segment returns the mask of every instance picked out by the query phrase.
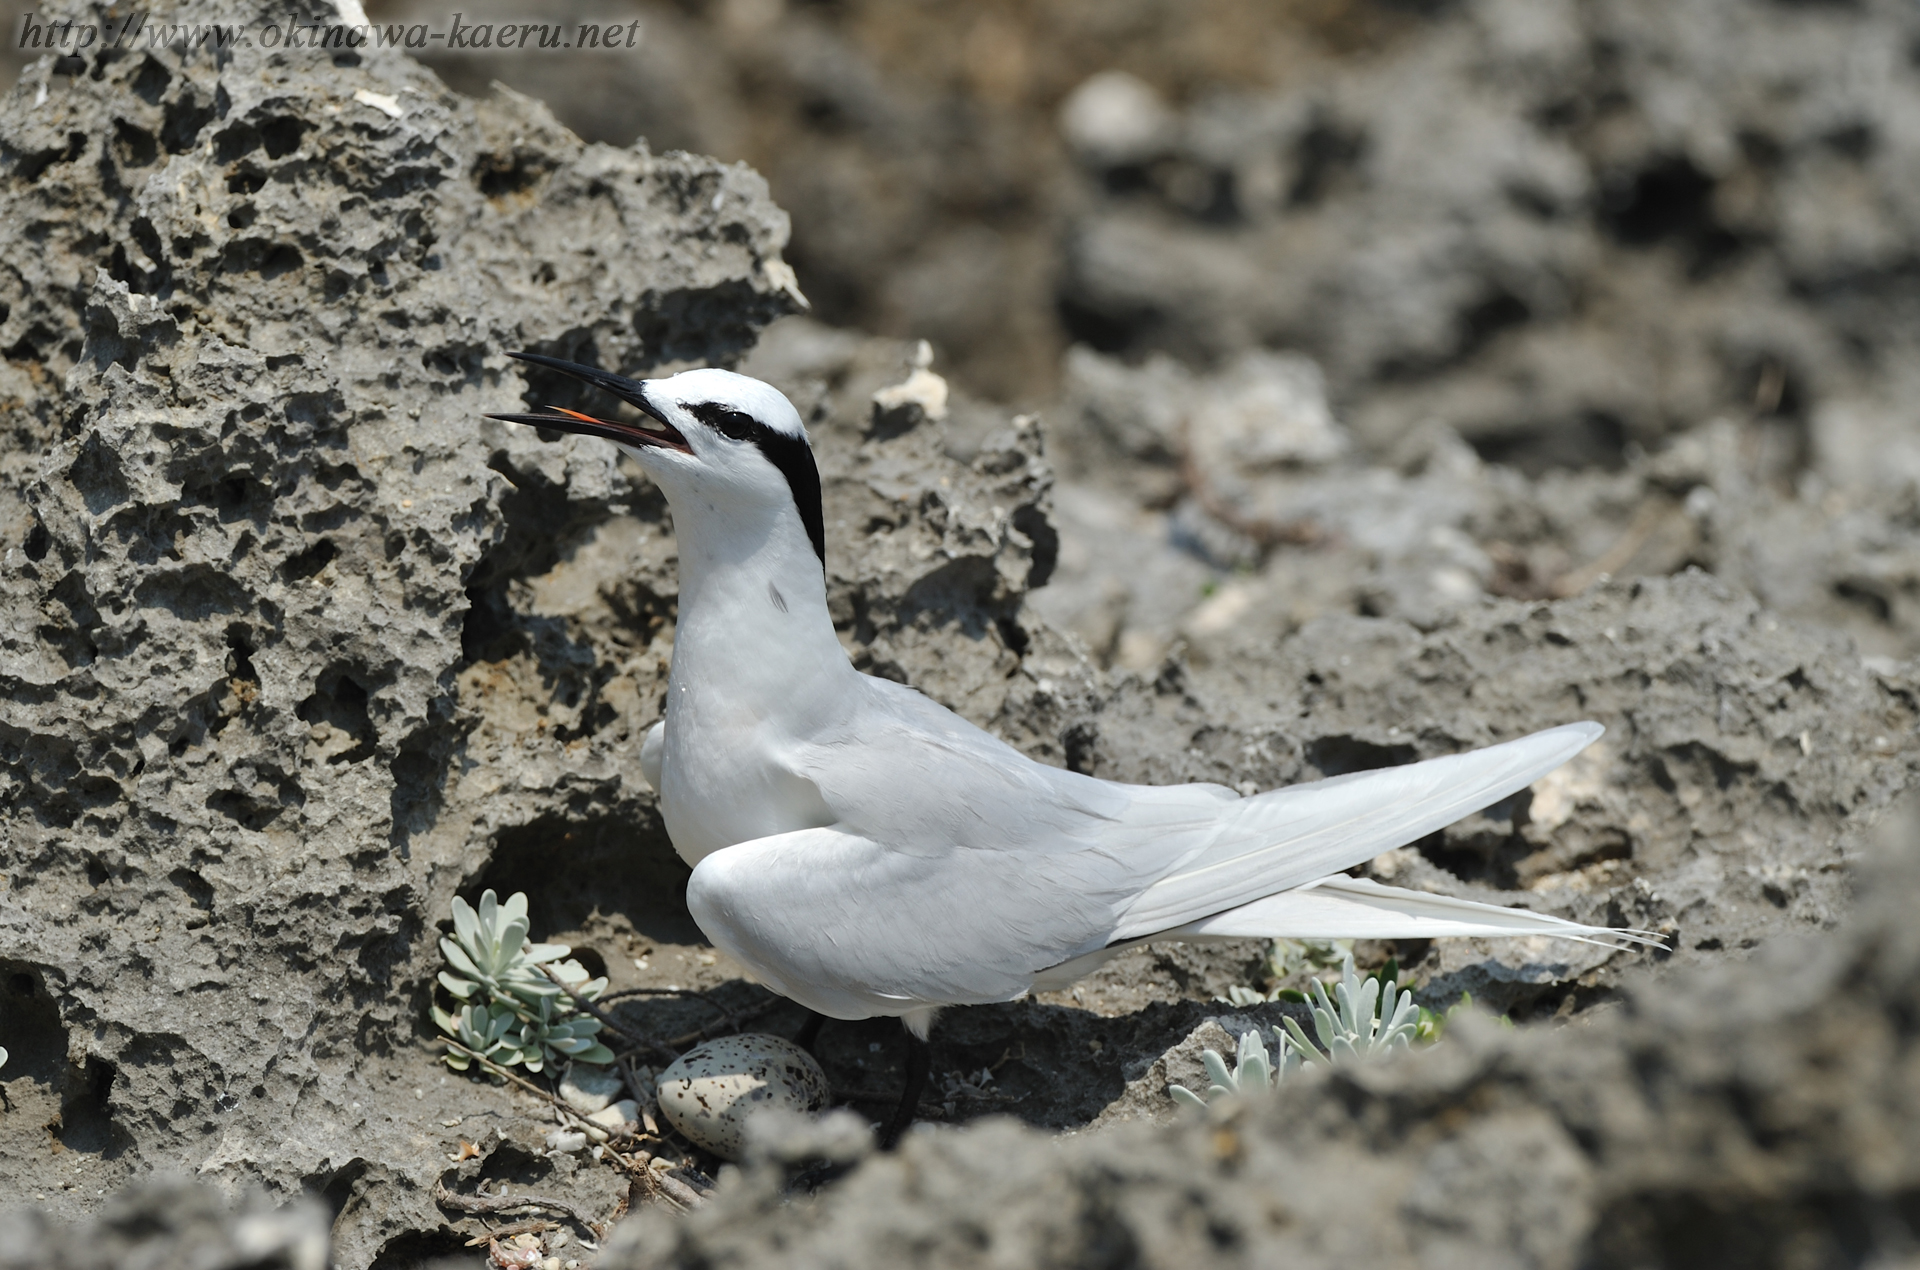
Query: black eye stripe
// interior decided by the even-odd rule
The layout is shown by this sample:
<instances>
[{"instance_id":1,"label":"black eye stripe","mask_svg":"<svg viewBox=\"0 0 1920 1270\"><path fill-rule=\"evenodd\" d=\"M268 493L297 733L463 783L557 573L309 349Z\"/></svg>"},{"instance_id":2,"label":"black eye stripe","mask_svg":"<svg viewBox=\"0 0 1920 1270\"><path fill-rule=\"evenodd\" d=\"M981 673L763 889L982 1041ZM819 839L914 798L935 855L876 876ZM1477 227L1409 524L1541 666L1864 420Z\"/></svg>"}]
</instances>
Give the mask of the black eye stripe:
<instances>
[{"instance_id":1,"label":"black eye stripe","mask_svg":"<svg viewBox=\"0 0 1920 1270\"><path fill-rule=\"evenodd\" d=\"M704 425L731 439L752 443L786 479L794 502L813 547L824 568L824 517L821 485L816 464L809 445L802 437L789 435L769 427L746 413L712 402L684 403L683 408Z\"/></svg>"},{"instance_id":2,"label":"black eye stripe","mask_svg":"<svg viewBox=\"0 0 1920 1270\"><path fill-rule=\"evenodd\" d=\"M757 441L761 435L773 431L748 414L713 402L687 404L686 408L694 417L707 426L732 439L743 441Z\"/></svg>"}]
</instances>

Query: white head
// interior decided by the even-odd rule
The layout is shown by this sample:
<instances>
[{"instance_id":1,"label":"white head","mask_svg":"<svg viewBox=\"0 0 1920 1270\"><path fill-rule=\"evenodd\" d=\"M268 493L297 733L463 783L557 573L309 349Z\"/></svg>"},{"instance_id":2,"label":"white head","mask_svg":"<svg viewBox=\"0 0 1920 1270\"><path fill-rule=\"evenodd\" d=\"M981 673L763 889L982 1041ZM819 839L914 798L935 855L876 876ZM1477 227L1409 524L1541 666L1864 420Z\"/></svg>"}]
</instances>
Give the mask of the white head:
<instances>
[{"instance_id":1,"label":"white head","mask_svg":"<svg viewBox=\"0 0 1920 1270\"><path fill-rule=\"evenodd\" d=\"M782 393L764 382L726 370L698 369L656 380L634 380L586 366L534 354L516 353L513 357L567 374L611 392L639 410L659 427L599 418L559 407L544 407L540 413L488 417L609 439L621 445L647 470L675 505L699 496L745 518L793 507L824 564L823 518L820 483L806 431L797 411Z\"/></svg>"}]
</instances>

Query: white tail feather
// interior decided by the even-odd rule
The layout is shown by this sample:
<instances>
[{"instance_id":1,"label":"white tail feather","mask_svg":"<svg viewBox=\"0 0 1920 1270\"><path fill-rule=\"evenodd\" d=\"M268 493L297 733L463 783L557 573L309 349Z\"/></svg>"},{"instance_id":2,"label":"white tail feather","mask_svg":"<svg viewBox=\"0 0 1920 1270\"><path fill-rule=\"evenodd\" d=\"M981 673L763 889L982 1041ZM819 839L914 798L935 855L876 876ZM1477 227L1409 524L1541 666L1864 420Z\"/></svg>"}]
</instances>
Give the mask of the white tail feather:
<instances>
[{"instance_id":1,"label":"white tail feather","mask_svg":"<svg viewBox=\"0 0 1920 1270\"><path fill-rule=\"evenodd\" d=\"M1589 722L1563 726L1472 752L1283 788L1235 804L1221 832L1211 843L1147 889L1128 908L1115 933L1119 940L1151 935L1298 888L1416 840L1516 792L1566 761L1603 734L1602 726Z\"/></svg>"},{"instance_id":2,"label":"white tail feather","mask_svg":"<svg viewBox=\"0 0 1920 1270\"><path fill-rule=\"evenodd\" d=\"M1467 936L1543 936L1613 947L1665 945L1664 937L1653 931L1585 925L1552 915L1430 893L1410 891L1344 875L1336 875L1205 918L1148 935L1117 942L1044 971L1035 978L1035 991L1059 990L1081 978L1118 953L1141 944L1165 940L1205 942L1248 937L1308 939L1418 939Z\"/></svg>"},{"instance_id":3,"label":"white tail feather","mask_svg":"<svg viewBox=\"0 0 1920 1270\"><path fill-rule=\"evenodd\" d=\"M1311 939L1410 939L1464 936L1546 936L1615 946L1663 943L1658 935L1648 932L1586 925L1548 914L1389 886L1340 874L1303 888L1274 895L1158 934L1159 939L1221 938L1254 936Z\"/></svg>"}]
</instances>

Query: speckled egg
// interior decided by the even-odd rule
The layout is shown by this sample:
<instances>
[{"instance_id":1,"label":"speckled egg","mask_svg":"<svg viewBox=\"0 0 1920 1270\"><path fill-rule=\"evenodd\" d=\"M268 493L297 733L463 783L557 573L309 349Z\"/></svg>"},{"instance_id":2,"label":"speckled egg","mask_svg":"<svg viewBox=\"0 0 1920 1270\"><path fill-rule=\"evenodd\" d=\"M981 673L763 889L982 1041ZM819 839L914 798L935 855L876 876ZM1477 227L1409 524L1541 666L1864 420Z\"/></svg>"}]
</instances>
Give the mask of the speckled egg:
<instances>
[{"instance_id":1,"label":"speckled egg","mask_svg":"<svg viewBox=\"0 0 1920 1270\"><path fill-rule=\"evenodd\" d=\"M777 1107L805 1113L819 1112L828 1100L830 1088L822 1068L810 1054L785 1038L766 1034L745 1034L708 1041L686 1052L656 1076L658 1103L669 1122L690 1141L726 1160L737 1160L743 1148L745 1119L764 1108Z\"/></svg>"}]
</instances>

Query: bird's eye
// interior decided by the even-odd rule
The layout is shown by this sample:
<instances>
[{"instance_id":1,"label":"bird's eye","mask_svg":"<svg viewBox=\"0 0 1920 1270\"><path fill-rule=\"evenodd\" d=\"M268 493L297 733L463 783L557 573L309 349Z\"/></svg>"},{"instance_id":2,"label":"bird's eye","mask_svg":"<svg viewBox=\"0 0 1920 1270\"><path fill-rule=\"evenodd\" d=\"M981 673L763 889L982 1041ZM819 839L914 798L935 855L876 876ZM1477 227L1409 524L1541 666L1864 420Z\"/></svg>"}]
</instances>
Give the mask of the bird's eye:
<instances>
[{"instance_id":1,"label":"bird's eye","mask_svg":"<svg viewBox=\"0 0 1920 1270\"><path fill-rule=\"evenodd\" d=\"M767 429L748 413L726 407L718 403L704 402L685 405L688 412L705 425L732 439L744 441L755 439L756 435Z\"/></svg>"}]
</instances>

